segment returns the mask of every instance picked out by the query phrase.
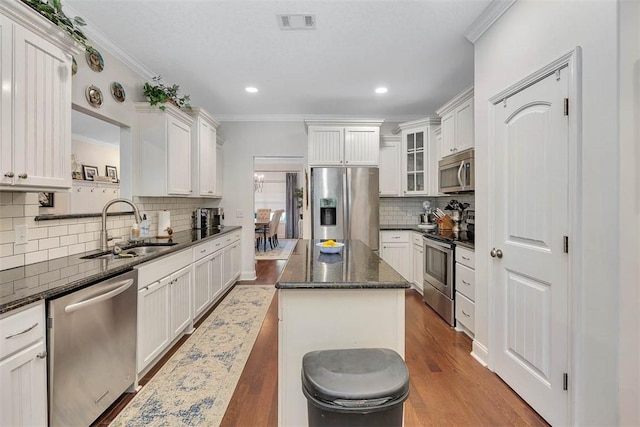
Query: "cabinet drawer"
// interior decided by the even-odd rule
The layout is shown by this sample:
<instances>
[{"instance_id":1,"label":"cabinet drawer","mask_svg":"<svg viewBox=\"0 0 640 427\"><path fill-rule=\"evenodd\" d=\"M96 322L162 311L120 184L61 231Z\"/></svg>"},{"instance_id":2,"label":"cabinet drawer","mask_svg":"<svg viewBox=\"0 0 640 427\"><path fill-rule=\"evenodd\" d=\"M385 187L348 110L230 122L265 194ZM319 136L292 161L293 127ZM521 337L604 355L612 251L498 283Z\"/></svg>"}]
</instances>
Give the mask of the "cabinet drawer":
<instances>
[{"instance_id":1,"label":"cabinet drawer","mask_svg":"<svg viewBox=\"0 0 640 427\"><path fill-rule=\"evenodd\" d=\"M209 241L209 242L198 245L192 248L193 254L193 263L201 259L214 252L214 241Z\"/></svg>"},{"instance_id":2,"label":"cabinet drawer","mask_svg":"<svg viewBox=\"0 0 640 427\"><path fill-rule=\"evenodd\" d=\"M470 299L470 300L475 301L475 271L459 263L456 263L455 279L456 285L455 290L461 293Z\"/></svg>"},{"instance_id":3,"label":"cabinet drawer","mask_svg":"<svg viewBox=\"0 0 640 427\"><path fill-rule=\"evenodd\" d=\"M16 313L12 313L7 317L0 319L0 360L6 356L14 353L43 338L45 329L44 324L45 319L44 312L44 304L43 302L36 305Z\"/></svg>"},{"instance_id":4,"label":"cabinet drawer","mask_svg":"<svg viewBox=\"0 0 640 427\"><path fill-rule=\"evenodd\" d=\"M381 231L381 243L409 243L409 231Z\"/></svg>"},{"instance_id":5,"label":"cabinet drawer","mask_svg":"<svg viewBox=\"0 0 640 427\"><path fill-rule=\"evenodd\" d=\"M417 245L423 245L423 236L421 233L414 232L412 235L413 243Z\"/></svg>"},{"instance_id":6,"label":"cabinet drawer","mask_svg":"<svg viewBox=\"0 0 640 427\"><path fill-rule=\"evenodd\" d=\"M475 306L473 302L460 293L456 292L455 306L456 320L464 325L468 329L473 333L475 328Z\"/></svg>"},{"instance_id":7,"label":"cabinet drawer","mask_svg":"<svg viewBox=\"0 0 640 427\"><path fill-rule=\"evenodd\" d=\"M461 246L456 246L455 254L456 262L463 264L470 268L475 269L475 254L472 250L465 248Z\"/></svg>"},{"instance_id":8,"label":"cabinet drawer","mask_svg":"<svg viewBox=\"0 0 640 427\"><path fill-rule=\"evenodd\" d=\"M160 258L156 261L146 262L134 268L138 270L138 289L141 289L169 275L182 268L191 264L193 255L191 248L178 252L169 254Z\"/></svg>"}]
</instances>

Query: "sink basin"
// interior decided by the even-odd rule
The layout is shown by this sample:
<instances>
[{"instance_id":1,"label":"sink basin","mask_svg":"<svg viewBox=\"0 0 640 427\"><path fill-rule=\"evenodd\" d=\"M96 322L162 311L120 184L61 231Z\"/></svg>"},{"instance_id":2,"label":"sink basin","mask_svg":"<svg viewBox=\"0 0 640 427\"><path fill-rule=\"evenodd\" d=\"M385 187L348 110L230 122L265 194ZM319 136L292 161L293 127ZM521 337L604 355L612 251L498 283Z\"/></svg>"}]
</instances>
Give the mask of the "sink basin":
<instances>
[{"instance_id":1,"label":"sink basin","mask_svg":"<svg viewBox=\"0 0 640 427\"><path fill-rule=\"evenodd\" d=\"M131 258L141 256L145 256L155 254L169 250L171 246L175 245L177 243L168 243L154 244L149 244L139 245L127 248L123 248L120 254L116 255L111 251L101 252L94 254L81 257L81 259L112 259L110 260Z\"/></svg>"}]
</instances>

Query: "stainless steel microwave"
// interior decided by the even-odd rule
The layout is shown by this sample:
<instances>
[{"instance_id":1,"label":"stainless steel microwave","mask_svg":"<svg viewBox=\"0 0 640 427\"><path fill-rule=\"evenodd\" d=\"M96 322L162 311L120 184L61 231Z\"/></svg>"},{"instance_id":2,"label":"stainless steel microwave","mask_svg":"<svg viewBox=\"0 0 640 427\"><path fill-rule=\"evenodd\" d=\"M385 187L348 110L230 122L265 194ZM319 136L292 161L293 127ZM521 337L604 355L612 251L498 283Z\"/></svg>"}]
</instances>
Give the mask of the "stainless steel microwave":
<instances>
[{"instance_id":1,"label":"stainless steel microwave","mask_svg":"<svg viewBox=\"0 0 640 427\"><path fill-rule=\"evenodd\" d=\"M474 149L470 149L451 156L446 157L439 161L439 191L442 193L455 193L472 192L475 190L474 167Z\"/></svg>"}]
</instances>

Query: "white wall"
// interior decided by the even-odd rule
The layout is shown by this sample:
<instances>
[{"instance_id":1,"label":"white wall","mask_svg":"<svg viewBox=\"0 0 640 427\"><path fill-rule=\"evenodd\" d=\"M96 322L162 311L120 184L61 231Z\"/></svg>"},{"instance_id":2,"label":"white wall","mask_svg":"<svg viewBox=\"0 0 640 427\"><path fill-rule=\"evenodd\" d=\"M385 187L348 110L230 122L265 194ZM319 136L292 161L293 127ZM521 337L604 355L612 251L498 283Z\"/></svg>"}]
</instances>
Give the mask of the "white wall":
<instances>
[{"instance_id":1,"label":"white wall","mask_svg":"<svg viewBox=\"0 0 640 427\"><path fill-rule=\"evenodd\" d=\"M581 45L583 54L582 148L580 181L582 188L578 209L582 218L581 231L573 240L580 246L573 246L582 260L581 270L576 272L580 280L574 284L576 309L573 342L575 358L573 364L574 374L570 381L575 405L573 423L577 425L618 425L618 419L618 245L618 201L617 76L617 27L616 2L612 0L584 1L543 1L519 0L475 43L476 179L476 204L478 231L476 237L476 340L490 349L488 276L490 265L488 254L493 239L488 234L487 180L490 173L487 169L487 147L489 98L555 59Z\"/></svg>"},{"instance_id":2,"label":"white wall","mask_svg":"<svg viewBox=\"0 0 640 427\"><path fill-rule=\"evenodd\" d=\"M254 225L253 221L254 203L253 178L254 168L254 157L287 157L298 156L304 158L306 164L307 150L307 138L303 121L298 122L222 122L221 131L225 139L224 150L224 181L223 198L221 205L225 210L225 225L243 225L242 246L242 280L249 280L255 278L254 255ZM238 210L242 214L242 218L237 217Z\"/></svg>"},{"instance_id":3,"label":"white wall","mask_svg":"<svg viewBox=\"0 0 640 427\"><path fill-rule=\"evenodd\" d=\"M640 174L637 169L640 162L640 95L640 2L632 0L620 1L620 87L619 92L620 130L620 172L618 176L620 184L620 194L625 196L620 198L620 237L620 352L619 356L620 404L620 425L640 425L640 314L640 291L637 286L640 282L640 196Z\"/></svg>"}]
</instances>

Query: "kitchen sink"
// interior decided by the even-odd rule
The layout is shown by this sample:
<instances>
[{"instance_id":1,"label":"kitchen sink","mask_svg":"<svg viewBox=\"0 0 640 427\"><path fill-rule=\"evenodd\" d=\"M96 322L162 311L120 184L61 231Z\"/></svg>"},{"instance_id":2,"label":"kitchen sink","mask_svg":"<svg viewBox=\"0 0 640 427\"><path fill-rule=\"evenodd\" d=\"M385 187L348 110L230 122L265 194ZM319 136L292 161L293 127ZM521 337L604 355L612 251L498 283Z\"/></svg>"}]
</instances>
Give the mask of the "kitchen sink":
<instances>
[{"instance_id":1,"label":"kitchen sink","mask_svg":"<svg viewBox=\"0 0 640 427\"><path fill-rule=\"evenodd\" d=\"M81 257L81 259L123 259L151 255L169 250L175 243L151 243L149 244L138 245L122 249L120 253L116 255L111 251L107 251Z\"/></svg>"}]
</instances>

